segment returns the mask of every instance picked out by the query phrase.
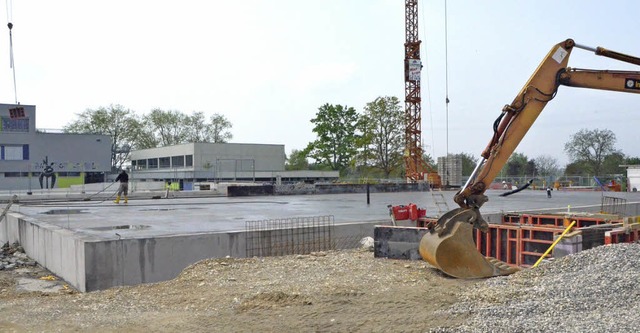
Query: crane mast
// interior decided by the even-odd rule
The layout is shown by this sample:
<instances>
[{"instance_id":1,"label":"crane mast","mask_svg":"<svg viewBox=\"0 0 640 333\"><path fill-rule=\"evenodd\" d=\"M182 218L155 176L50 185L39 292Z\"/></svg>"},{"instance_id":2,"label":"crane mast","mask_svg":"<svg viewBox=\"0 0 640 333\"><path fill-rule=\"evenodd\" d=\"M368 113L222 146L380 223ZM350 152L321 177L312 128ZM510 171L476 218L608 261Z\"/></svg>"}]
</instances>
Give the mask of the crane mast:
<instances>
[{"instance_id":1,"label":"crane mast","mask_svg":"<svg viewBox=\"0 0 640 333\"><path fill-rule=\"evenodd\" d=\"M404 63L405 85L405 113L404 117L405 125L405 150L404 154L405 168L407 181L412 182L424 181L426 175L426 180L430 183L432 187L441 187L441 182L440 177L435 170L424 162L423 157L423 151L421 145L421 89L420 87L421 75L420 42L418 32L418 0L405 0L405 56Z\"/></svg>"}]
</instances>

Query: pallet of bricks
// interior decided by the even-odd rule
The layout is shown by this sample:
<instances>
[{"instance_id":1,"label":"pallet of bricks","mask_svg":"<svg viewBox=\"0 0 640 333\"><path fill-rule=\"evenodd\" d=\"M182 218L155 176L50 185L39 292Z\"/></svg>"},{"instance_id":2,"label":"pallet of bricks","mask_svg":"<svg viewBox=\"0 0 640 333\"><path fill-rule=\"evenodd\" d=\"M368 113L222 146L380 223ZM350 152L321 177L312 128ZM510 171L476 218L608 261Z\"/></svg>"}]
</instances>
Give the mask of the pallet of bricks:
<instances>
[{"instance_id":1,"label":"pallet of bricks","mask_svg":"<svg viewBox=\"0 0 640 333\"><path fill-rule=\"evenodd\" d=\"M553 252L547 257L559 257L598 246L617 243L638 241L640 229L640 217L622 218L616 215L594 214L582 216L578 214L505 214L500 224L489 224L489 230L486 234L476 229L474 236L477 248L483 255L496 258L512 266L525 267L531 267L544 254L554 241L572 221L576 221L575 227L555 246Z\"/></svg>"}]
</instances>

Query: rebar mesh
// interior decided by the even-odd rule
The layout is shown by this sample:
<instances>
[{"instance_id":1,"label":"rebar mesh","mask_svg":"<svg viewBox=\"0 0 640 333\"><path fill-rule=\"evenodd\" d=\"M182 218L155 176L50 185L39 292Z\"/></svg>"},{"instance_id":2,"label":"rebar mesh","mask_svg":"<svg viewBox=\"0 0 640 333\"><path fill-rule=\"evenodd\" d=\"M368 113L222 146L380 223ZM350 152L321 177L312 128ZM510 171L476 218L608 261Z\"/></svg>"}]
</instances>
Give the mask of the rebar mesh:
<instances>
[{"instance_id":1,"label":"rebar mesh","mask_svg":"<svg viewBox=\"0 0 640 333\"><path fill-rule=\"evenodd\" d=\"M601 212L603 213L616 215L625 216L626 212L627 200L623 198L604 196L603 195L601 203Z\"/></svg>"},{"instance_id":2,"label":"rebar mesh","mask_svg":"<svg viewBox=\"0 0 640 333\"><path fill-rule=\"evenodd\" d=\"M335 228L334 216L316 216L314 217L300 217L246 222L246 253L247 257L255 257L278 256L296 254L308 254L312 252L333 250L336 249Z\"/></svg>"}]
</instances>

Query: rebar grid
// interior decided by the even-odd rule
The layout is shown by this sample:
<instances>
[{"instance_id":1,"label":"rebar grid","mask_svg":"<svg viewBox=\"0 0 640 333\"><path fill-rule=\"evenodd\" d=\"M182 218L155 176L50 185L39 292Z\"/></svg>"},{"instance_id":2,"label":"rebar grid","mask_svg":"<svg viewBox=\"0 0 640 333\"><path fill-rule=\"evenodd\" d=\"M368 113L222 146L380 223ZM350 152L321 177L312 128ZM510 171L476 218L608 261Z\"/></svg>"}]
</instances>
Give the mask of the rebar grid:
<instances>
[{"instance_id":1,"label":"rebar grid","mask_svg":"<svg viewBox=\"0 0 640 333\"><path fill-rule=\"evenodd\" d=\"M625 216L626 212L627 200L623 198L613 197L607 196L603 196L601 203L601 212L603 213L616 215Z\"/></svg>"},{"instance_id":2,"label":"rebar grid","mask_svg":"<svg viewBox=\"0 0 640 333\"><path fill-rule=\"evenodd\" d=\"M336 249L334 230L335 223L334 216L298 217L281 219L254 221L246 221L246 253L247 257L254 257L279 256L295 254L308 254L312 252L325 251Z\"/></svg>"}]
</instances>

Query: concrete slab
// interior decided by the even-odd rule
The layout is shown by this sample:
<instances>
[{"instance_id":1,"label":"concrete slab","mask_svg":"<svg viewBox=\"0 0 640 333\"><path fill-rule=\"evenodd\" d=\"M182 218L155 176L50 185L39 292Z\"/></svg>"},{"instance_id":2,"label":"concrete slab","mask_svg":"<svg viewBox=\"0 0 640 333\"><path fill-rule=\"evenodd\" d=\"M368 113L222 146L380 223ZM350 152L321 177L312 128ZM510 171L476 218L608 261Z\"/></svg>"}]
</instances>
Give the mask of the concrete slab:
<instances>
[{"instance_id":1,"label":"concrete slab","mask_svg":"<svg viewBox=\"0 0 640 333\"><path fill-rule=\"evenodd\" d=\"M71 201L74 195L66 194L64 198L28 196L19 196L19 203L13 205L5 221L0 222L0 242L19 241L28 255L81 291L89 291L124 285L161 281L173 278L187 266L202 259L227 256L242 257L246 256L245 223L249 221L332 215L335 221L335 235L355 238L355 247L362 236L373 236L373 225L390 224L387 205L415 203L426 208L428 216L438 216L440 213L430 192L371 193L368 206L365 193L287 196L237 197L202 197L186 192L182 198L179 192L169 199L150 199L158 194L148 193L132 194L128 205L115 205L109 197L92 196L90 201ZM490 201L482 208L483 214L519 211L599 211L602 192L553 192L553 198L547 198L545 191L526 191L507 197L499 197L500 191L487 191ZM609 194L637 202L640 198L638 193L613 193ZM453 191L443 191L445 198L450 204L449 208L454 208Z\"/></svg>"}]
</instances>

